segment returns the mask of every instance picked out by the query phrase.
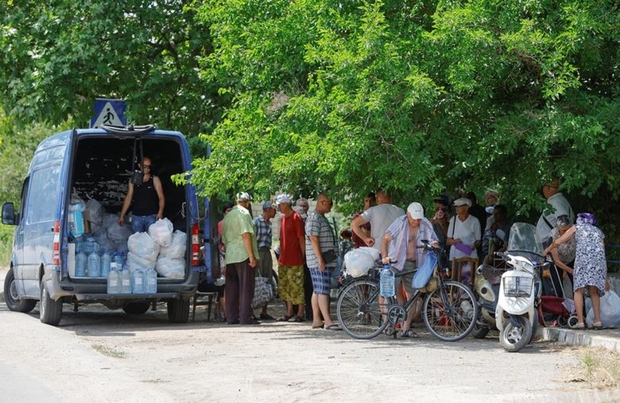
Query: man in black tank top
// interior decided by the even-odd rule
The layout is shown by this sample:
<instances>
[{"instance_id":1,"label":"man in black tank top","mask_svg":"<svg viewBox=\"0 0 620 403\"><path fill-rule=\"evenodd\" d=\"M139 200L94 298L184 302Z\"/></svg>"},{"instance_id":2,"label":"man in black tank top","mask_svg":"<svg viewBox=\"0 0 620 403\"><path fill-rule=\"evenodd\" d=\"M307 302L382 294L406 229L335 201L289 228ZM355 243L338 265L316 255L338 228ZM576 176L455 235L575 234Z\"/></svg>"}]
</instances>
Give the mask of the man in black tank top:
<instances>
[{"instance_id":1,"label":"man in black tank top","mask_svg":"<svg viewBox=\"0 0 620 403\"><path fill-rule=\"evenodd\" d=\"M130 180L128 184L128 191L123 203L118 223L120 226L124 226L124 218L131 205L132 211L131 224L134 232L147 232L150 225L156 222L156 220L163 218L163 212L165 204L165 199L162 186L159 177L151 174L152 164L150 158L144 157L142 163L139 165L143 173L142 184L135 184Z\"/></svg>"}]
</instances>

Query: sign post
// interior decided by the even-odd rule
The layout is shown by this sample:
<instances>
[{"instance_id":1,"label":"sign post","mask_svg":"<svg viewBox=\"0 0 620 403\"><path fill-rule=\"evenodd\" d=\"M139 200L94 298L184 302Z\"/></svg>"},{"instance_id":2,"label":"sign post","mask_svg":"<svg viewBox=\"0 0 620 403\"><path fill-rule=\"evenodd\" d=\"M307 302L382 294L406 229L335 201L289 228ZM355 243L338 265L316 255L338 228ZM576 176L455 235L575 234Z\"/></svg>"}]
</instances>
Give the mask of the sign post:
<instances>
[{"instance_id":1,"label":"sign post","mask_svg":"<svg viewBox=\"0 0 620 403\"><path fill-rule=\"evenodd\" d=\"M90 128L98 128L104 125L128 125L124 114L126 108L126 104L124 100L97 98L94 107L95 114L90 123Z\"/></svg>"}]
</instances>

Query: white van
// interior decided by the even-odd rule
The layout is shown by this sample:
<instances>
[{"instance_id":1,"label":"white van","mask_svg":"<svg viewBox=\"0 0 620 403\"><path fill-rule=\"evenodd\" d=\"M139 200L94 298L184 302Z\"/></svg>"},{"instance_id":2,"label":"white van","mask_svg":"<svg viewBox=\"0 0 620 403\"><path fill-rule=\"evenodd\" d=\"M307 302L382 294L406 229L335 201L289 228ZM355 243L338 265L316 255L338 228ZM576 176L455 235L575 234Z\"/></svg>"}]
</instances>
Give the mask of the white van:
<instances>
[{"instance_id":1,"label":"white van","mask_svg":"<svg viewBox=\"0 0 620 403\"><path fill-rule=\"evenodd\" d=\"M190 301L196 290L199 272L204 271L199 262L200 242L197 195L192 185L175 185L170 176L191 171L190 151L185 137L179 132L159 130L152 126L109 127L100 128L75 129L55 134L40 143L33 157L28 174L23 183L18 212L11 201L2 205L2 224L16 225L10 267L5 279L4 294L8 308L13 311L30 312L40 300L40 320L45 324L58 325L61 319L63 303L101 303L111 309L122 309L131 314L144 314L153 301L166 301L169 320L175 323L188 322ZM77 277L73 269L75 224L70 218L76 217L71 211L71 199L76 196L85 201L96 200L106 214L119 216L129 180L136 167L136 160L142 153L153 161L153 173L161 179L166 201L164 215L173 225L174 229L186 233L187 239L180 276L173 278L157 277L157 292L149 294L108 294L107 278ZM88 224L85 220L85 231L88 232Z\"/></svg>"}]
</instances>

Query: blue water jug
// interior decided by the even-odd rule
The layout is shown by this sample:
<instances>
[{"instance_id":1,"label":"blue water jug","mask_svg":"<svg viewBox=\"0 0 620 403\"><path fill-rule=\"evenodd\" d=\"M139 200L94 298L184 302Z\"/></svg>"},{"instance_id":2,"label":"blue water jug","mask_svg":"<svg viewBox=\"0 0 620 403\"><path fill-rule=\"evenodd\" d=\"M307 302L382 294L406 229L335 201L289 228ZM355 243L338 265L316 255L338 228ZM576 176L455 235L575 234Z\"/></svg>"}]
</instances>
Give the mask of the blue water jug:
<instances>
[{"instance_id":1,"label":"blue water jug","mask_svg":"<svg viewBox=\"0 0 620 403\"><path fill-rule=\"evenodd\" d=\"M80 251L80 252L76 254L75 273L75 277L86 277L86 275L87 255L82 251Z\"/></svg>"},{"instance_id":2,"label":"blue water jug","mask_svg":"<svg viewBox=\"0 0 620 403\"><path fill-rule=\"evenodd\" d=\"M92 252L88 257L88 277L100 277L101 275L101 264L100 257L98 253Z\"/></svg>"},{"instance_id":3,"label":"blue water jug","mask_svg":"<svg viewBox=\"0 0 620 403\"><path fill-rule=\"evenodd\" d=\"M110 294L116 294L120 293L120 275L119 271L117 271L115 267L111 267L107 277L107 293Z\"/></svg>"},{"instance_id":4,"label":"blue water jug","mask_svg":"<svg viewBox=\"0 0 620 403\"><path fill-rule=\"evenodd\" d=\"M125 294L130 294L131 292L131 280L129 270L126 269L128 268L123 268L120 272L120 276L119 274L121 284L120 291L120 293Z\"/></svg>"},{"instance_id":5,"label":"blue water jug","mask_svg":"<svg viewBox=\"0 0 620 403\"><path fill-rule=\"evenodd\" d=\"M101 277L107 277L110 270L111 262L112 259L110 253L106 250L105 250L101 257L101 274L100 272Z\"/></svg>"},{"instance_id":6,"label":"blue water jug","mask_svg":"<svg viewBox=\"0 0 620 403\"><path fill-rule=\"evenodd\" d=\"M145 292L148 294L155 294L157 291L157 272L152 268L148 268L145 274L146 282Z\"/></svg>"},{"instance_id":7,"label":"blue water jug","mask_svg":"<svg viewBox=\"0 0 620 403\"><path fill-rule=\"evenodd\" d=\"M141 294L145 293L145 278L144 273L141 269L137 269L132 272L131 277L131 294Z\"/></svg>"},{"instance_id":8,"label":"blue water jug","mask_svg":"<svg viewBox=\"0 0 620 403\"><path fill-rule=\"evenodd\" d=\"M386 298L395 296L395 277L393 272L390 268L390 265L385 265L380 274L380 295Z\"/></svg>"}]
</instances>

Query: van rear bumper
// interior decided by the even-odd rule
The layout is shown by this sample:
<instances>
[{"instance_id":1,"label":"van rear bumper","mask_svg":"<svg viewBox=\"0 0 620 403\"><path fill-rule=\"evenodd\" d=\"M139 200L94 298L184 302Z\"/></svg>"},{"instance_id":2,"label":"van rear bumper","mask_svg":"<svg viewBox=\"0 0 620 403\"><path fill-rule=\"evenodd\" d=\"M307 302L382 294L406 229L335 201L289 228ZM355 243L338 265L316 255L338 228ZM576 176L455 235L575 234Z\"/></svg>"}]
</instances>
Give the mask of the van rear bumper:
<instances>
[{"instance_id":1,"label":"van rear bumper","mask_svg":"<svg viewBox=\"0 0 620 403\"><path fill-rule=\"evenodd\" d=\"M49 275L45 274L46 287L52 300L57 300L64 297L73 297L81 301L88 301L121 299L125 300L166 299L188 299L194 296L198 282L198 273L192 271L188 279L180 283L176 280L166 279L162 278L158 280L158 292L150 294L107 294L107 282L104 280L86 280L74 281L67 279L60 281L58 275L53 272Z\"/></svg>"}]
</instances>

